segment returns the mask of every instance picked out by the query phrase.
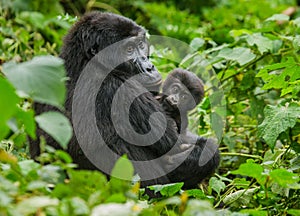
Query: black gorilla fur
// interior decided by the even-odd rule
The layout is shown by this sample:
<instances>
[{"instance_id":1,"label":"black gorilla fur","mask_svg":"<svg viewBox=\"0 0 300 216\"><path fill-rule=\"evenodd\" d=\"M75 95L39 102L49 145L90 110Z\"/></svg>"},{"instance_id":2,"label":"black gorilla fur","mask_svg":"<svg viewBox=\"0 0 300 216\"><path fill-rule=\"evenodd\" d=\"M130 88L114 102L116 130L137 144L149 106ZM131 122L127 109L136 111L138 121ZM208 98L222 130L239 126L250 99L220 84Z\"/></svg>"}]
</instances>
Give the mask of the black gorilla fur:
<instances>
[{"instance_id":1,"label":"black gorilla fur","mask_svg":"<svg viewBox=\"0 0 300 216\"><path fill-rule=\"evenodd\" d=\"M136 36L140 33L145 33L145 30L131 20L121 16L109 13L92 12L83 16L73 27L65 38L60 57L65 60L65 66L69 79L67 85L68 92L65 106L66 110L65 115L71 120L72 108L72 101L75 85L82 71L87 64L93 57L97 53L107 46L124 39ZM147 160L156 158L168 152L174 145L178 138L178 133L171 118L167 117L167 129L161 139L152 145L148 146L140 146L132 145L121 138L117 134L111 121L111 105L115 92L124 81L136 73L133 64L126 63L117 67L106 79L99 91L96 100L96 116L98 128L108 146L115 152L120 155L127 154L129 159L134 160ZM218 150L211 155L211 158L207 164L199 167L198 162L205 144L203 141L203 145L196 145L190 155L180 166L170 173L162 177L141 183L143 187L152 184L160 184L184 181L186 188L196 187L199 182L213 172L218 165L219 161L219 155ZM135 130L141 134L146 134L150 129L148 121L151 114L155 112L159 112L164 113L163 108L150 92L138 96L131 106L130 122ZM74 135L66 149L80 169L97 169L85 156L78 143ZM30 143L30 151L33 158L39 155L40 152L38 140ZM54 140L39 129L37 133L44 135L48 144L58 149L59 147ZM44 105L36 104L36 110L38 113L55 109ZM136 85L132 86L132 92L143 86L137 82ZM161 122L156 122L159 131ZM93 144L97 145L97 139Z\"/></svg>"},{"instance_id":2,"label":"black gorilla fur","mask_svg":"<svg viewBox=\"0 0 300 216\"><path fill-rule=\"evenodd\" d=\"M194 73L180 68L177 68L169 73L163 84L162 93L156 97L163 107L167 116L174 120L178 131L182 136L182 143L179 147L179 153L174 155L167 155L166 160L166 166L175 166L182 157L186 157L186 153L189 153L188 149L194 147L194 148L189 156L190 159L199 160L199 155L203 154L203 149L207 155L202 155L202 158L207 161L203 170L199 169L199 166L189 168L191 172L197 175L193 178L189 179L185 184L185 188L193 188L199 181L199 176L204 175L209 175L209 168L212 174L217 167L220 159L218 151L214 140L198 136L188 131L188 112L194 108L200 103L204 96L204 86L202 80L197 77ZM177 170L184 169L188 164L178 167ZM174 92L174 88L176 88L176 92ZM176 96L176 100L172 102L173 101Z\"/></svg>"}]
</instances>

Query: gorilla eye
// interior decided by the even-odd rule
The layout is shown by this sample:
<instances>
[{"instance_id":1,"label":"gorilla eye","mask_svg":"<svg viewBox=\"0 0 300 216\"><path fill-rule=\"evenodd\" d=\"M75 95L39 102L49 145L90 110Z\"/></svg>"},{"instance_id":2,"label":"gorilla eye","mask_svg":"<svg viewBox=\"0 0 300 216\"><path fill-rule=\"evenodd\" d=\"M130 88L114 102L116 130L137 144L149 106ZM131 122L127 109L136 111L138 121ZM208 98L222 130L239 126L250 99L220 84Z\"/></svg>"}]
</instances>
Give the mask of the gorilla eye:
<instances>
[{"instance_id":1,"label":"gorilla eye","mask_svg":"<svg viewBox=\"0 0 300 216\"><path fill-rule=\"evenodd\" d=\"M184 100L188 98L188 95L187 94L183 94L182 96L181 94L181 98Z\"/></svg>"},{"instance_id":2,"label":"gorilla eye","mask_svg":"<svg viewBox=\"0 0 300 216\"><path fill-rule=\"evenodd\" d=\"M141 49L145 49L145 43L142 41L140 41L138 45L139 48Z\"/></svg>"},{"instance_id":3,"label":"gorilla eye","mask_svg":"<svg viewBox=\"0 0 300 216\"><path fill-rule=\"evenodd\" d=\"M132 46L128 46L127 48L127 52L128 54L132 54L134 50L134 47Z\"/></svg>"},{"instance_id":4,"label":"gorilla eye","mask_svg":"<svg viewBox=\"0 0 300 216\"><path fill-rule=\"evenodd\" d=\"M179 89L177 86L174 86L172 89L172 93L176 93L174 94L178 93Z\"/></svg>"}]
</instances>

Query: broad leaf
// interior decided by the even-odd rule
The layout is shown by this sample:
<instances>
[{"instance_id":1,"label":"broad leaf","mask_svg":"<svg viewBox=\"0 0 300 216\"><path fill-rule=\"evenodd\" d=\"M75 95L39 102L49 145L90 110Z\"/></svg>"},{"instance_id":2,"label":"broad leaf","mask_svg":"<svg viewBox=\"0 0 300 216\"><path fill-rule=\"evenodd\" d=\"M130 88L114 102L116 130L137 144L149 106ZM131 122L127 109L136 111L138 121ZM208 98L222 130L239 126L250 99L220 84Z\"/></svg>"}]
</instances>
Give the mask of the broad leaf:
<instances>
[{"instance_id":1,"label":"broad leaf","mask_svg":"<svg viewBox=\"0 0 300 216\"><path fill-rule=\"evenodd\" d=\"M293 188L293 186L297 186L298 188L294 188L299 190L299 184L297 184L299 181L299 176L296 174L292 173L285 169L277 169L270 172L270 176L274 182L275 182L281 186L287 188Z\"/></svg>"},{"instance_id":2,"label":"broad leaf","mask_svg":"<svg viewBox=\"0 0 300 216\"><path fill-rule=\"evenodd\" d=\"M147 187L155 192L155 193L160 192L162 196L169 197L174 195L179 192L184 184L183 182L179 182L181 183L176 183L161 185L152 185Z\"/></svg>"},{"instance_id":3,"label":"broad leaf","mask_svg":"<svg viewBox=\"0 0 300 216\"><path fill-rule=\"evenodd\" d=\"M52 105L61 108L63 107L65 99L66 90L64 82L65 78L65 73L63 61L61 59L51 56L39 56L30 61L18 64L10 63L4 64L3 71L6 76L9 80L15 87L19 91L28 96L34 99L35 101Z\"/></svg>"},{"instance_id":4,"label":"broad leaf","mask_svg":"<svg viewBox=\"0 0 300 216\"><path fill-rule=\"evenodd\" d=\"M285 106L280 105L274 106L269 105L265 107L264 112L265 119L264 120L258 127L258 136L262 137L272 149L274 149L275 143L279 134L285 131L289 128L293 128L294 127L296 123L298 118L300 118L300 107L298 104L294 103L290 103Z\"/></svg>"},{"instance_id":5,"label":"broad leaf","mask_svg":"<svg viewBox=\"0 0 300 216\"><path fill-rule=\"evenodd\" d=\"M232 174L238 174L255 178L260 184L264 184L265 180L265 176L262 175L263 171L263 167L260 165L253 162L253 160L249 160L251 159L247 160L247 163L241 164L238 170L231 171Z\"/></svg>"},{"instance_id":6,"label":"broad leaf","mask_svg":"<svg viewBox=\"0 0 300 216\"><path fill-rule=\"evenodd\" d=\"M9 130L9 129L6 123L16 112L17 110L17 103L19 102L19 98L16 93L15 90L7 80L0 76L0 140L2 140L7 134Z\"/></svg>"},{"instance_id":7,"label":"broad leaf","mask_svg":"<svg viewBox=\"0 0 300 216\"><path fill-rule=\"evenodd\" d=\"M210 187L220 195L220 192L224 190L226 186L224 182L223 181L216 178L217 177L212 177L211 179L210 177L209 183Z\"/></svg>"},{"instance_id":8,"label":"broad leaf","mask_svg":"<svg viewBox=\"0 0 300 216\"><path fill-rule=\"evenodd\" d=\"M45 112L40 115L36 116L35 119L41 129L42 129L50 135L65 149L67 148L67 145L70 140L72 136L72 129L71 125L69 121L65 116L58 112Z\"/></svg>"},{"instance_id":9,"label":"broad leaf","mask_svg":"<svg viewBox=\"0 0 300 216\"><path fill-rule=\"evenodd\" d=\"M24 110L20 108L18 108L16 115L17 121L24 125L26 133L32 138L35 139L36 137L36 124L34 120L34 111L32 110Z\"/></svg>"},{"instance_id":10,"label":"broad leaf","mask_svg":"<svg viewBox=\"0 0 300 216\"><path fill-rule=\"evenodd\" d=\"M255 59L256 55L252 53L252 52L250 49L241 47L237 47L232 49L230 48L225 48L220 51L218 55L218 57L221 57L227 60L231 60L236 61L242 66L248 63L254 59Z\"/></svg>"},{"instance_id":11,"label":"broad leaf","mask_svg":"<svg viewBox=\"0 0 300 216\"><path fill-rule=\"evenodd\" d=\"M113 176L113 177L126 180L131 181L133 177L134 173L134 169L132 163L128 160L126 156L123 156L119 158L115 164L113 170L112 168L111 176Z\"/></svg>"},{"instance_id":12,"label":"broad leaf","mask_svg":"<svg viewBox=\"0 0 300 216\"><path fill-rule=\"evenodd\" d=\"M246 38L247 43L251 46L252 46L256 45L260 53L262 54L266 52L270 51L270 48L271 50L273 44L272 40L268 39L268 38L261 35L261 33L255 33L251 35L248 35Z\"/></svg>"},{"instance_id":13,"label":"broad leaf","mask_svg":"<svg viewBox=\"0 0 300 216\"><path fill-rule=\"evenodd\" d=\"M237 207L242 205L246 205L250 202L253 197L254 193L259 189L256 188L253 188L249 189L245 189L239 190L226 196L223 201L226 205L230 205L234 207Z\"/></svg>"},{"instance_id":14,"label":"broad leaf","mask_svg":"<svg viewBox=\"0 0 300 216\"><path fill-rule=\"evenodd\" d=\"M205 43L205 40L201 38L195 37L197 38L195 38L191 41L190 46L192 49L196 51L197 50L202 47Z\"/></svg>"}]
</instances>

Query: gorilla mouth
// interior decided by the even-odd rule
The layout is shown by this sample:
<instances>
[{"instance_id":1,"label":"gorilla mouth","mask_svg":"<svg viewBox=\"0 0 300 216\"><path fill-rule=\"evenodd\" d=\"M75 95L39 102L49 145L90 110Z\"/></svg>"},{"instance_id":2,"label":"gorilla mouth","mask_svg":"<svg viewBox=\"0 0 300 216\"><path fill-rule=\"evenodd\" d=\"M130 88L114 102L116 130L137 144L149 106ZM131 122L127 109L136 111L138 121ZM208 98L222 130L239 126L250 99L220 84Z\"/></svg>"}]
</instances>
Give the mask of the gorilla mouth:
<instances>
[{"instance_id":1,"label":"gorilla mouth","mask_svg":"<svg viewBox=\"0 0 300 216\"><path fill-rule=\"evenodd\" d=\"M156 87L161 85L162 83L162 79L157 79L159 80L156 80L152 82L147 82L143 85L146 87Z\"/></svg>"}]
</instances>

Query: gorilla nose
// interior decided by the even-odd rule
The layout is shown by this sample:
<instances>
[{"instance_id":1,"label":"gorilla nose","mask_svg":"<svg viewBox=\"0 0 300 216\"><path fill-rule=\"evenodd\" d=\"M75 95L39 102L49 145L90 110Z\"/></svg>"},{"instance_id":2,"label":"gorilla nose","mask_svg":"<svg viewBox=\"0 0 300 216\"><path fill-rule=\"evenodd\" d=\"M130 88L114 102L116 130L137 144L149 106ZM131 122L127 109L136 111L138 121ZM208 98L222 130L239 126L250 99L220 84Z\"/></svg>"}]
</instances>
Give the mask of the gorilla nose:
<instances>
[{"instance_id":1,"label":"gorilla nose","mask_svg":"<svg viewBox=\"0 0 300 216\"><path fill-rule=\"evenodd\" d=\"M173 105L177 105L178 103L178 99L175 95L171 95L170 98L170 100L169 100L172 106Z\"/></svg>"},{"instance_id":2,"label":"gorilla nose","mask_svg":"<svg viewBox=\"0 0 300 216\"><path fill-rule=\"evenodd\" d=\"M151 73L154 69L154 65L153 64L149 64L146 69L147 71L147 72Z\"/></svg>"}]
</instances>

